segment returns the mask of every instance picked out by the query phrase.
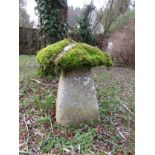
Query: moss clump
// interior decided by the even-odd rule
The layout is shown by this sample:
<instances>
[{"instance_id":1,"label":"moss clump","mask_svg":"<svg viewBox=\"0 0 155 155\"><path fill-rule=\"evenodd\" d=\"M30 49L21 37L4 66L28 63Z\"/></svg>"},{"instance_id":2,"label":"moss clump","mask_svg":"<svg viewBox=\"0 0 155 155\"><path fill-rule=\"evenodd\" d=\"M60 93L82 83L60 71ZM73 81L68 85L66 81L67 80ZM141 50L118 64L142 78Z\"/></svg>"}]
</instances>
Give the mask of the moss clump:
<instances>
[{"instance_id":1,"label":"moss clump","mask_svg":"<svg viewBox=\"0 0 155 155\"><path fill-rule=\"evenodd\" d=\"M55 71L55 64L53 62L55 61L53 61L57 54L61 52L66 46L72 42L74 41L70 39L64 39L64 40L57 42L53 44L49 45L46 47L40 50L37 55L37 61L39 62L40 66L39 70L39 74L43 75L47 76L45 75L53 74Z\"/></svg>"},{"instance_id":2,"label":"moss clump","mask_svg":"<svg viewBox=\"0 0 155 155\"><path fill-rule=\"evenodd\" d=\"M69 71L73 69L78 68L87 67L87 68L104 65L110 67L108 66L112 66L112 61L110 57L107 53L103 52L97 48L84 43L78 43L70 39L65 39L63 40L58 42L50 45L45 48L41 49L37 55L37 59L40 64L40 70L44 75L48 75L54 73L55 70L60 70ZM64 48L70 44L74 44L74 46L66 51L64 52ZM63 53L61 53L62 51L63 51Z\"/></svg>"},{"instance_id":3,"label":"moss clump","mask_svg":"<svg viewBox=\"0 0 155 155\"><path fill-rule=\"evenodd\" d=\"M63 55L56 60L56 66L57 66L63 70L71 70L75 68L88 67L92 67L104 65L107 66L111 66L112 64L112 62L110 56L108 54L101 51L97 48L84 43L76 43L76 45L71 49Z\"/></svg>"}]
</instances>

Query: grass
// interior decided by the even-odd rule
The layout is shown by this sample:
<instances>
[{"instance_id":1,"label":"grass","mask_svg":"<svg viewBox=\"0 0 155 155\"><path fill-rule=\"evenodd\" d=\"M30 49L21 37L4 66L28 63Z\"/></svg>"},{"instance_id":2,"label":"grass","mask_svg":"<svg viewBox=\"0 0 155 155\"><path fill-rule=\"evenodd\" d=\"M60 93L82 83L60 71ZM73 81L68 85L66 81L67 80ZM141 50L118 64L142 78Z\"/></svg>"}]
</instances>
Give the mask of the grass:
<instances>
[{"instance_id":1,"label":"grass","mask_svg":"<svg viewBox=\"0 0 155 155\"><path fill-rule=\"evenodd\" d=\"M86 125L82 126L78 129L71 127L62 127L56 124L55 113L56 96L58 84L58 77L53 77L41 78L36 75L38 67L35 56L25 56L21 55L20 58L20 103L19 120L20 128L19 132L20 138L20 150L27 152L27 153L40 154L48 153L53 154L67 154L67 152L74 152L74 154L88 154L103 155L110 151L115 155L134 155L134 137L135 119L133 114L122 105L124 105L134 113L134 70L126 68L121 68L115 67L108 71L105 67L97 67L92 69L92 75L94 79L97 92L97 96L100 109L100 123L95 127L91 127Z\"/></svg>"},{"instance_id":2,"label":"grass","mask_svg":"<svg viewBox=\"0 0 155 155\"><path fill-rule=\"evenodd\" d=\"M22 55L21 54L19 61L19 65L20 79L21 80L26 77L34 77L36 74L36 70L38 67L38 66L37 62L36 57L31 55L32 56Z\"/></svg>"}]
</instances>

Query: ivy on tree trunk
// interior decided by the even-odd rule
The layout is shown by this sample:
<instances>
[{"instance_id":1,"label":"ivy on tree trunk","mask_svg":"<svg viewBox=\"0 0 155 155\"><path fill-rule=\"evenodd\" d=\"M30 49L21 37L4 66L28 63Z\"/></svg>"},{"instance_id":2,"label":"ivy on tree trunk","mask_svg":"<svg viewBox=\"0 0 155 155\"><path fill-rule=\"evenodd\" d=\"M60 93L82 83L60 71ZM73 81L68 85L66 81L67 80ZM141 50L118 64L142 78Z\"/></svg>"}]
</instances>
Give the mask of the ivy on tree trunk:
<instances>
[{"instance_id":1,"label":"ivy on tree trunk","mask_svg":"<svg viewBox=\"0 0 155 155\"><path fill-rule=\"evenodd\" d=\"M63 39L66 38L68 29L68 22L67 18L68 10L67 0L36 0L37 4L37 8L39 16L40 22L40 26L42 37L43 37L47 40L46 41L45 45L46 44L54 43L55 42Z\"/></svg>"}]
</instances>

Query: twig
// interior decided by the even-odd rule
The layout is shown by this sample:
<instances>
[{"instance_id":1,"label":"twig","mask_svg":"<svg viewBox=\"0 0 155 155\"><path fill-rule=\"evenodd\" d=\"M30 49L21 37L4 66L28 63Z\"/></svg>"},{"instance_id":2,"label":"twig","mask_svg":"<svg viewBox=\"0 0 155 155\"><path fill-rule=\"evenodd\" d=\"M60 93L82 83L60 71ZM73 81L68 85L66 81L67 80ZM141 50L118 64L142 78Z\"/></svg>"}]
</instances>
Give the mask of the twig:
<instances>
[{"instance_id":1,"label":"twig","mask_svg":"<svg viewBox=\"0 0 155 155\"><path fill-rule=\"evenodd\" d=\"M38 80L30 78L31 80L40 84L42 83Z\"/></svg>"},{"instance_id":2,"label":"twig","mask_svg":"<svg viewBox=\"0 0 155 155\"><path fill-rule=\"evenodd\" d=\"M72 151L70 150L65 148L63 150L67 152L65 153L70 153Z\"/></svg>"},{"instance_id":3,"label":"twig","mask_svg":"<svg viewBox=\"0 0 155 155\"><path fill-rule=\"evenodd\" d=\"M117 130L119 134L120 134L123 139L128 140L126 138L121 132L119 127L117 127ZM111 118L110 119L110 123L114 125L114 124Z\"/></svg>"},{"instance_id":4,"label":"twig","mask_svg":"<svg viewBox=\"0 0 155 155\"><path fill-rule=\"evenodd\" d=\"M134 116L136 115L125 105L126 104L121 103L126 110L128 110L128 112L129 112Z\"/></svg>"},{"instance_id":5,"label":"twig","mask_svg":"<svg viewBox=\"0 0 155 155\"><path fill-rule=\"evenodd\" d=\"M113 151L112 150L109 152L99 149L94 145L93 144L93 148L97 151L103 152L104 153L108 155L112 155Z\"/></svg>"},{"instance_id":6,"label":"twig","mask_svg":"<svg viewBox=\"0 0 155 155\"><path fill-rule=\"evenodd\" d=\"M24 151L19 151L19 154L28 154L33 155L33 153L32 152Z\"/></svg>"},{"instance_id":7,"label":"twig","mask_svg":"<svg viewBox=\"0 0 155 155\"><path fill-rule=\"evenodd\" d=\"M20 144L19 143L19 148L23 146L23 145L27 143L25 142Z\"/></svg>"},{"instance_id":8,"label":"twig","mask_svg":"<svg viewBox=\"0 0 155 155\"><path fill-rule=\"evenodd\" d=\"M93 155L94 155L94 152L90 151L89 152Z\"/></svg>"},{"instance_id":9,"label":"twig","mask_svg":"<svg viewBox=\"0 0 155 155\"><path fill-rule=\"evenodd\" d=\"M30 134L29 134L29 130L26 122L26 123L25 114L23 115L24 122L26 127L27 133L29 135L27 136L26 144L28 144L29 141L29 138L30 136L29 136ZM28 146L28 145L27 146Z\"/></svg>"},{"instance_id":10,"label":"twig","mask_svg":"<svg viewBox=\"0 0 155 155\"><path fill-rule=\"evenodd\" d=\"M119 134L120 134L123 139L128 140L126 138L121 132L119 127L117 127L117 130Z\"/></svg>"},{"instance_id":11,"label":"twig","mask_svg":"<svg viewBox=\"0 0 155 155\"><path fill-rule=\"evenodd\" d=\"M81 149L80 144L78 144L78 149L77 147L78 155L80 154L80 147Z\"/></svg>"},{"instance_id":12,"label":"twig","mask_svg":"<svg viewBox=\"0 0 155 155\"><path fill-rule=\"evenodd\" d=\"M108 155L112 155L112 152L109 152L101 151Z\"/></svg>"},{"instance_id":13,"label":"twig","mask_svg":"<svg viewBox=\"0 0 155 155\"><path fill-rule=\"evenodd\" d=\"M112 155L112 151L108 152L95 148L96 151L99 151L105 153L107 155Z\"/></svg>"},{"instance_id":14,"label":"twig","mask_svg":"<svg viewBox=\"0 0 155 155\"><path fill-rule=\"evenodd\" d=\"M38 83L39 84L43 84L41 85L48 86L42 83L38 80L31 78L30 77L31 80Z\"/></svg>"},{"instance_id":15,"label":"twig","mask_svg":"<svg viewBox=\"0 0 155 155\"><path fill-rule=\"evenodd\" d=\"M52 133L54 132L53 127L52 121L50 119L50 122Z\"/></svg>"}]
</instances>

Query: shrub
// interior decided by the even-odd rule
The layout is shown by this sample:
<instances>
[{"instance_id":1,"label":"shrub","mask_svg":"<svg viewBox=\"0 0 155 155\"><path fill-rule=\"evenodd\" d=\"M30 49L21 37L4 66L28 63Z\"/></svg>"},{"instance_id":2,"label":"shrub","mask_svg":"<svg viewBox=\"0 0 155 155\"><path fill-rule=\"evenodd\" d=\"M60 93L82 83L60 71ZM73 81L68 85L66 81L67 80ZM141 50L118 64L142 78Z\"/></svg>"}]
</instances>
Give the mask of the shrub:
<instances>
[{"instance_id":1,"label":"shrub","mask_svg":"<svg viewBox=\"0 0 155 155\"><path fill-rule=\"evenodd\" d=\"M109 39L113 44L113 47L111 51L109 51L109 52L111 56L113 61L114 61L115 65L122 66L129 66L134 68L135 64L135 31L134 20L132 20L125 26L121 29L120 29L113 33Z\"/></svg>"},{"instance_id":2,"label":"shrub","mask_svg":"<svg viewBox=\"0 0 155 155\"><path fill-rule=\"evenodd\" d=\"M113 33L118 29L122 28L127 25L130 21L134 19L135 15L135 12L133 11L128 10L130 11L125 12L125 14L118 16L117 19L113 22L112 23L109 28L108 32L110 37L111 34L112 36L112 32Z\"/></svg>"},{"instance_id":3,"label":"shrub","mask_svg":"<svg viewBox=\"0 0 155 155\"><path fill-rule=\"evenodd\" d=\"M95 8L96 7L92 4L88 5L86 5L84 9L83 16L79 18L78 25L79 26L75 26L72 33L72 37L75 39L77 40L75 41L83 42L93 45L97 44L96 43L96 36L93 34L90 22L90 17L91 13Z\"/></svg>"}]
</instances>

